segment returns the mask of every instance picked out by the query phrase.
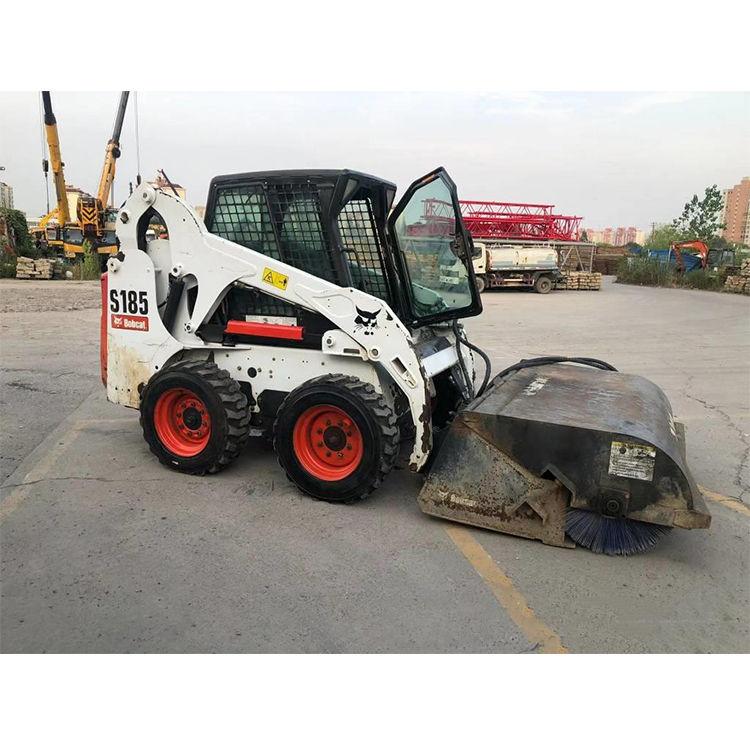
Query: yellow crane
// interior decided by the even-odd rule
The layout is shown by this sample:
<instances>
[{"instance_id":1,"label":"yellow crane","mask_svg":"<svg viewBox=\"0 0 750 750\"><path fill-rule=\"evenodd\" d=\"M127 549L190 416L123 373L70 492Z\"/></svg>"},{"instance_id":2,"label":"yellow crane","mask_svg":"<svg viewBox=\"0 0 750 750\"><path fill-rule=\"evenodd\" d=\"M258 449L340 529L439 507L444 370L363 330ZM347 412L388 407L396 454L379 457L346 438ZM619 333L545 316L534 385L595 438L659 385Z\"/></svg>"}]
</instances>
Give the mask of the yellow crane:
<instances>
[{"instance_id":1,"label":"yellow crane","mask_svg":"<svg viewBox=\"0 0 750 750\"><path fill-rule=\"evenodd\" d=\"M108 204L115 175L117 159L120 155L120 138L129 95L128 91L122 92L115 119L112 135L107 144L104 164L96 196L82 194L78 197L75 217L71 216L66 189L57 123L52 107L50 92L42 91L44 122L56 192L57 206L44 217L34 233L36 241L46 240L50 245L61 247L67 257L75 257L83 252L83 242L88 239L96 248L99 253L105 255L116 251L114 221L108 222ZM46 228L50 220L56 216L59 223L53 239Z\"/></svg>"},{"instance_id":2,"label":"yellow crane","mask_svg":"<svg viewBox=\"0 0 750 750\"><path fill-rule=\"evenodd\" d=\"M42 95L44 114L44 125L53 175L57 204L41 221L39 226L30 232L37 243L45 242L52 246L63 249L65 228L71 221L68 203L64 173L64 163L62 159L56 118L52 109L50 92L43 90ZM57 226L53 237L49 235L48 224L52 218L57 218ZM43 167L46 174L48 164L44 159Z\"/></svg>"}]
</instances>

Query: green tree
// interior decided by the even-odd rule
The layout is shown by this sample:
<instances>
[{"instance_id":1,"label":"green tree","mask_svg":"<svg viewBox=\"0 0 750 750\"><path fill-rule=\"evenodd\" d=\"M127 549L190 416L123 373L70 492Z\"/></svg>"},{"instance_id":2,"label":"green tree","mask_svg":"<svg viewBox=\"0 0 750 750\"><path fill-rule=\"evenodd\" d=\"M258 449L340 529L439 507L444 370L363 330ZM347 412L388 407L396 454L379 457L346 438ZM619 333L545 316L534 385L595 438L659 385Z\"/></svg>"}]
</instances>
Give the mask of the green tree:
<instances>
[{"instance_id":1,"label":"green tree","mask_svg":"<svg viewBox=\"0 0 750 750\"><path fill-rule=\"evenodd\" d=\"M2 212L7 225L12 234L12 240L15 244L14 249L18 256L36 257L36 250L31 235L29 234L27 222L24 214L20 210L4 208Z\"/></svg>"},{"instance_id":2,"label":"green tree","mask_svg":"<svg viewBox=\"0 0 750 750\"><path fill-rule=\"evenodd\" d=\"M588 242L588 239L586 230L584 229L582 232L581 237L581 241L584 242Z\"/></svg>"},{"instance_id":3,"label":"green tree","mask_svg":"<svg viewBox=\"0 0 750 750\"><path fill-rule=\"evenodd\" d=\"M687 234L673 223L657 227L647 239L644 245L646 249L668 249L671 243L687 239Z\"/></svg>"},{"instance_id":4,"label":"green tree","mask_svg":"<svg viewBox=\"0 0 750 750\"><path fill-rule=\"evenodd\" d=\"M722 195L716 184L706 188L704 197L701 201L695 194L691 201L685 204L683 212L680 217L674 220L671 224L687 239L699 239L709 243L720 230L724 229L726 225L721 223L720 216L722 205Z\"/></svg>"},{"instance_id":5,"label":"green tree","mask_svg":"<svg viewBox=\"0 0 750 750\"><path fill-rule=\"evenodd\" d=\"M99 256L97 252L96 247L90 240L86 239L83 243L82 249L84 258L82 268L82 278L88 280L94 280L100 278L101 272Z\"/></svg>"},{"instance_id":6,"label":"green tree","mask_svg":"<svg viewBox=\"0 0 750 750\"><path fill-rule=\"evenodd\" d=\"M708 244L713 249L733 249L734 245L722 237L717 235L712 238Z\"/></svg>"}]
</instances>

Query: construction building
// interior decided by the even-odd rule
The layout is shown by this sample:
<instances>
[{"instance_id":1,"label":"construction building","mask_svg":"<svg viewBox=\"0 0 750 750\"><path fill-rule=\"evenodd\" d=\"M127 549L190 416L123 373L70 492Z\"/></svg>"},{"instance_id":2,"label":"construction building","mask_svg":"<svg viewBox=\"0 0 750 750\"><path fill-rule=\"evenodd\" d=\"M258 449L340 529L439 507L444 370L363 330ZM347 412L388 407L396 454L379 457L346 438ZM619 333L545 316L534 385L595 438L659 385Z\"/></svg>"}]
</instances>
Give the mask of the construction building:
<instances>
[{"instance_id":1,"label":"construction building","mask_svg":"<svg viewBox=\"0 0 750 750\"><path fill-rule=\"evenodd\" d=\"M727 242L750 245L750 177L744 177L740 183L731 188L722 191L723 203L722 207L721 220L726 226L721 235Z\"/></svg>"},{"instance_id":2,"label":"construction building","mask_svg":"<svg viewBox=\"0 0 750 750\"><path fill-rule=\"evenodd\" d=\"M13 188L9 185L3 182L0 182L0 208L14 209Z\"/></svg>"}]
</instances>

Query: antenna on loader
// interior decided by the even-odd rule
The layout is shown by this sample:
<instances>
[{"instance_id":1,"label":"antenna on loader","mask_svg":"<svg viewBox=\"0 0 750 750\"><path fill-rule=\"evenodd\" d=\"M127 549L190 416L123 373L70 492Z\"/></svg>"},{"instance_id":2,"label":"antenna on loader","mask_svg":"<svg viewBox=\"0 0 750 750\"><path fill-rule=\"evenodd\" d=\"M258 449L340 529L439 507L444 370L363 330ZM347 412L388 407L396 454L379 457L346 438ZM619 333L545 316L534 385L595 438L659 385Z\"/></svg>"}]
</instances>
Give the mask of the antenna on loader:
<instances>
[{"instance_id":1,"label":"antenna on loader","mask_svg":"<svg viewBox=\"0 0 750 750\"><path fill-rule=\"evenodd\" d=\"M164 179L172 190L175 196L179 198L180 197L175 187L164 171L164 170L160 169L156 171L164 178Z\"/></svg>"},{"instance_id":2,"label":"antenna on loader","mask_svg":"<svg viewBox=\"0 0 750 750\"><path fill-rule=\"evenodd\" d=\"M133 92L134 97L135 131L136 155L137 165L136 186L140 185L142 180L141 175L140 153L139 136L138 102L138 91ZM132 188L131 193L132 195Z\"/></svg>"}]
</instances>

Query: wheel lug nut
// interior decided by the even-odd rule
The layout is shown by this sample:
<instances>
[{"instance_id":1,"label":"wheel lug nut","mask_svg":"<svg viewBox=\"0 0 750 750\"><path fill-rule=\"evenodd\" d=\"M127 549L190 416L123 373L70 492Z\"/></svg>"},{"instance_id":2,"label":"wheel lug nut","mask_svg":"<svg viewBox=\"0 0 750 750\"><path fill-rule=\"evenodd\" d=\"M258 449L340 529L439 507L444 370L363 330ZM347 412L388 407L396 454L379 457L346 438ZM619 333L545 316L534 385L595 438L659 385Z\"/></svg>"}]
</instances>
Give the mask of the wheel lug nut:
<instances>
[{"instance_id":1,"label":"wheel lug nut","mask_svg":"<svg viewBox=\"0 0 750 750\"><path fill-rule=\"evenodd\" d=\"M349 430L347 433L347 436L351 436L352 434L351 430L350 432Z\"/></svg>"},{"instance_id":2,"label":"wheel lug nut","mask_svg":"<svg viewBox=\"0 0 750 750\"><path fill-rule=\"evenodd\" d=\"M323 430L319 428L318 430L317 428L317 434L319 434L319 435L323 433Z\"/></svg>"},{"instance_id":3,"label":"wheel lug nut","mask_svg":"<svg viewBox=\"0 0 750 750\"><path fill-rule=\"evenodd\" d=\"M189 437L193 437L193 433L190 431L189 430L187 434L188 436Z\"/></svg>"},{"instance_id":4,"label":"wheel lug nut","mask_svg":"<svg viewBox=\"0 0 750 750\"><path fill-rule=\"evenodd\" d=\"M343 458L343 453L339 453L336 455L340 458Z\"/></svg>"},{"instance_id":5,"label":"wheel lug nut","mask_svg":"<svg viewBox=\"0 0 750 750\"><path fill-rule=\"evenodd\" d=\"M319 447L323 447L323 443L322 442L318 442L317 445Z\"/></svg>"},{"instance_id":6,"label":"wheel lug nut","mask_svg":"<svg viewBox=\"0 0 750 750\"><path fill-rule=\"evenodd\" d=\"M325 424L326 426L330 426L331 423L330 420L325 420Z\"/></svg>"},{"instance_id":7,"label":"wheel lug nut","mask_svg":"<svg viewBox=\"0 0 750 750\"><path fill-rule=\"evenodd\" d=\"M348 444L347 446L347 450L352 450L352 448L351 444Z\"/></svg>"},{"instance_id":8,"label":"wheel lug nut","mask_svg":"<svg viewBox=\"0 0 750 750\"><path fill-rule=\"evenodd\" d=\"M178 412L177 415L178 418L182 417L182 412Z\"/></svg>"},{"instance_id":9,"label":"wheel lug nut","mask_svg":"<svg viewBox=\"0 0 750 750\"><path fill-rule=\"evenodd\" d=\"M186 403L182 403L181 406L182 409L188 408L187 407Z\"/></svg>"},{"instance_id":10,"label":"wheel lug nut","mask_svg":"<svg viewBox=\"0 0 750 750\"><path fill-rule=\"evenodd\" d=\"M343 422L341 421L339 421L338 424L339 427L342 427L343 426Z\"/></svg>"},{"instance_id":11,"label":"wheel lug nut","mask_svg":"<svg viewBox=\"0 0 750 750\"><path fill-rule=\"evenodd\" d=\"M331 456L331 452L329 451L327 451L326 454L327 457L330 457Z\"/></svg>"}]
</instances>

